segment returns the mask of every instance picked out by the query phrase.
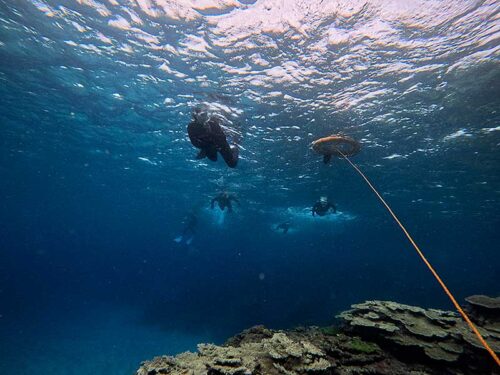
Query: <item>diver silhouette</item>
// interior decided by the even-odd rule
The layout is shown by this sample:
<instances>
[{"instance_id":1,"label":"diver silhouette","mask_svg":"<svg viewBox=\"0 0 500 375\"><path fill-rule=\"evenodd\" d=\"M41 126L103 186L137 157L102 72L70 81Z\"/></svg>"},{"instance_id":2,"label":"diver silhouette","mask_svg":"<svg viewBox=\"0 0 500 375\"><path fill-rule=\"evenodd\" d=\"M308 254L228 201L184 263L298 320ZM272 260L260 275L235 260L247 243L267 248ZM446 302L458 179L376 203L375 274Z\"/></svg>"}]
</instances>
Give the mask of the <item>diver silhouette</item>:
<instances>
[{"instance_id":1,"label":"diver silhouette","mask_svg":"<svg viewBox=\"0 0 500 375\"><path fill-rule=\"evenodd\" d=\"M288 221L281 223L276 226L276 230L281 230L283 234L287 234L291 226L291 223Z\"/></svg>"},{"instance_id":2,"label":"diver silhouette","mask_svg":"<svg viewBox=\"0 0 500 375\"><path fill-rule=\"evenodd\" d=\"M232 201L233 201L239 204L239 200L232 194L225 192L221 192L211 200L211 208L214 209L214 208L216 201L219 207L223 212L227 206L228 212L232 212Z\"/></svg>"},{"instance_id":3,"label":"diver silhouette","mask_svg":"<svg viewBox=\"0 0 500 375\"><path fill-rule=\"evenodd\" d=\"M336 213L336 206L332 203L328 201L327 197L322 196L320 200L315 203L312 208L312 215L324 216L330 212Z\"/></svg>"},{"instance_id":4,"label":"diver silhouette","mask_svg":"<svg viewBox=\"0 0 500 375\"><path fill-rule=\"evenodd\" d=\"M224 122L223 117L215 114L209 115L207 106L198 105L192 110L192 120L188 125L187 129L189 138L194 147L201 149L196 157L198 159L202 159L206 157L212 161L217 161L218 156L217 153L220 153L227 165L231 168L235 168L238 162L239 156L239 147L235 144L229 144L223 125Z\"/></svg>"},{"instance_id":5,"label":"diver silhouette","mask_svg":"<svg viewBox=\"0 0 500 375\"><path fill-rule=\"evenodd\" d=\"M180 235L174 239L175 242L180 243L184 243L189 246L193 241L196 229L198 223L198 219L194 212L190 211L185 217L182 222L184 226Z\"/></svg>"}]
</instances>

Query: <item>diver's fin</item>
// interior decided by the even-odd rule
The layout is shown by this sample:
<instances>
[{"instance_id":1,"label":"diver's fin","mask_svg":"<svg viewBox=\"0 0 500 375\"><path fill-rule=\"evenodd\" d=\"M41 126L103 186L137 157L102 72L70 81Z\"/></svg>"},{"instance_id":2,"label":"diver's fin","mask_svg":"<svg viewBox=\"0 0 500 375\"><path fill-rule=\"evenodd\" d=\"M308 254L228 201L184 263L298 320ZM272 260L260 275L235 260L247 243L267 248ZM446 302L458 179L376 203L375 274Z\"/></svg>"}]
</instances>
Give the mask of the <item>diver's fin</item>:
<instances>
[{"instance_id":1,"label":"diver's fin","mask_svg":"<svg viewBox=\"0 0 500 375\"><path fill-rule=\"evenodd\" d=\"M197 154L196 159L202 159L206 157L207 157L207 155L206 150L203 149Z\"/></svg>"},{"instance_id":2,"label":"diver's fin","mask_svg":"<svg viewBox=\"0 0 500 375\"><path fill-rule=\"evenodd\" d=\"M328 155L324 155L323 160L324 163L327 164L331 161L332 155L330 154L326 154Z\"/></svg>"}]
</instances>

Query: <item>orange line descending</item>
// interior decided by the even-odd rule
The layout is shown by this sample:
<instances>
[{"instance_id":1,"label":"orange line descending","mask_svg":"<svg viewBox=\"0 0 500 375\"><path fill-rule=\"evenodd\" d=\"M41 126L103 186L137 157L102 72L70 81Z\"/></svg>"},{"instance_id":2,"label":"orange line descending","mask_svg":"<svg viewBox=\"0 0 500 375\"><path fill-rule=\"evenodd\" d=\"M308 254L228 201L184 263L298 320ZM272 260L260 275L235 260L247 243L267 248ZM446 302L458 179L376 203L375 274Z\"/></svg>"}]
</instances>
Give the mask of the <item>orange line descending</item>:
<instances>
[{"instance_id":1,"label":"orange line descending","mask_svg":"<svg viewBox=\"0 0 500 375\"><path fill-rule=\"evenodd\" d=\"M469 326L483 346L489 353L500 368L500 360L497 355L485 340L477 328L459 304L453 295L417 245L409 233L383 198L359 168L345 155L339 150L340 153L361 176L383 204L388 211L402 230L421 258L445 292L457 310Z\"/></svg>"}]
</instances>

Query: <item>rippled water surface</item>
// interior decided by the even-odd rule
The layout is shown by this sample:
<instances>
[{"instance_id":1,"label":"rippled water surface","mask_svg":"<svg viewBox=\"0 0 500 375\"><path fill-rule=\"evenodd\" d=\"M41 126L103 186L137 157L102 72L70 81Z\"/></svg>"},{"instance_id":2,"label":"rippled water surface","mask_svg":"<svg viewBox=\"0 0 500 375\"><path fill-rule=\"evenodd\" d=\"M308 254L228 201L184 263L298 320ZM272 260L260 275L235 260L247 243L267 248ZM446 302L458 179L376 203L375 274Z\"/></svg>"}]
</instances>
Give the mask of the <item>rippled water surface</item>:
<instances>
[{"instance_id":1,"label":"rippled water surface","mask_svg":"<svg viewBox=\"0 0 500 375\"><path fill-rule=\"evenodd\" d=\"M238 0L21 0L0 2L0 299L0 322L8 348L0 368L11 372L21 352L28 357L39 350L33 343L49 340L43 326L61 333L73 316L76 349L86 326L100 332L99 322L110 320L109 304L118 306L116 312L125 329L117 335L117 325L105 325L116 341L148 340L148 331L160 348L140 351L130 344L113 373L129 373L138 361L153 355L192 348L196 340L215 340L251 324L264 323L277 327L326 323L337 310L366 298L385 298L452 309L357 174L341 159L327 166L310 150L311 141L332 133L344 133L362 142L362 152L354 158L405 221L460 297L475 293L498 294L500 267L498 260L500 173L500 5L499 1L403 0L398 1ZM197 160L186 133L192 107L203 101L229 115L240 138L240 164L231 170L223 164ZM173 242L186 212L195 206L202 225L191 247L182 249ZM222 188L236 193L242 202L233 215L222 215L207 208L209 200ZM308 209L320 195L328 195L339 207L340 215L313 221ZM52 373L73 354L54 351L37 361ZM75 367L74 374L97 373L102 356L87 354L97 365ZM284 237L272 228L282 220L291 220L294 228ZM107 307L87 320L80 318L95 305Z\"/></svg>"}]
</instances>

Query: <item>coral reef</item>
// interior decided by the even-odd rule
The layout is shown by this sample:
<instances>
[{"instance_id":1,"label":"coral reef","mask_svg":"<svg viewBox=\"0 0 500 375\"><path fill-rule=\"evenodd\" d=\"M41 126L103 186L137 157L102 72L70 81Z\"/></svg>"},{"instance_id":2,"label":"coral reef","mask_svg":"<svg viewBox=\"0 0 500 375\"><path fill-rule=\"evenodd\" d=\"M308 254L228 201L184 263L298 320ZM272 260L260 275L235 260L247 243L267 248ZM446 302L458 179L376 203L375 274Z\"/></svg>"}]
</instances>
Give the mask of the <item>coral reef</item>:
<instances>
[{"instance_id":1,"label":"coral reef","mask_svg":"<svg viewBox=\"0 0 500 375\"><path fill-rule=\"evenodd\" d=\"M346 331L357 334L366 339L371 339L379 343L385 350L389 351L405 362L417 360L435 367L458 367L466 370L470 373L488 373L494 368L489 365L492 361L489 355L458 314L452 312L433 309L427 309L386 301L369 301L361 304L353 305L351 310L342 313L338 316L346 322ZM499 327L488 322L480 327L481 333L495 351L500 352L500 334Z\"/></svg>"},{"instance_id":2,"label":"coral reef","mask_svg":"<svg viewBox=\"0 0 500 375\"><path fill-rule=\"evenodd\" d=\"M375 345L375 344L363 341L361 339L355 338L350 342L350 346L352 349L361 353L367 353L367 354L376 352L378 350L378 346Z\"/></svg>"},{"instance_id":3,"label":"coral reef","mask_svg":"<svg viewBox=\"0 0 500 375\"><path fill-rule=\"evenodd\" d=\"M470 296L465 299L468 303L474 307L479 307L483 309L490 310L497 312L497 313L500 312L500 297L495 298L483 295L472 295L474 296Z\"/></svg>"},{"instance_id":4,"label":"coral reef","mask_svg":"<svg viewBox=\"0 0 500 375\"><path fill-rule=\"evenodd\" d=\"M469 314L478 324L483 325L497 326L497 331L500 330L500 297L493 298L483 295L474 295L468 297L465 299L469 304L467 308Z\"/></svg>"},{"instance_id":5,"label":"coral reef","mask_svg":"<svg viewBox=\"0 0 500 375\"><path fill-rule=\"evenodd\" d=\"M142 363L136 375L157 375L161 374L184 375L305 375L340 374L411 374L416 375L451 374L500 374L492 360L457 314L447 311L428 309L386 301L369 301L352 306L351 310L341 313L339 317L343 324L339 327L308 327L285 331L270 330L262 326L255 326L229 339L224 345L199 344L197 353L183 353L174 357L162 356ZM477 320L485 323L479 328L496 352L500 350L500 331L498 323L491 312L489 307L489 318ZM484 304L484 299L473 299L473 303ZM486 305L495 304L492 300L487 300Z\"/></svg>"}]
</instances>

